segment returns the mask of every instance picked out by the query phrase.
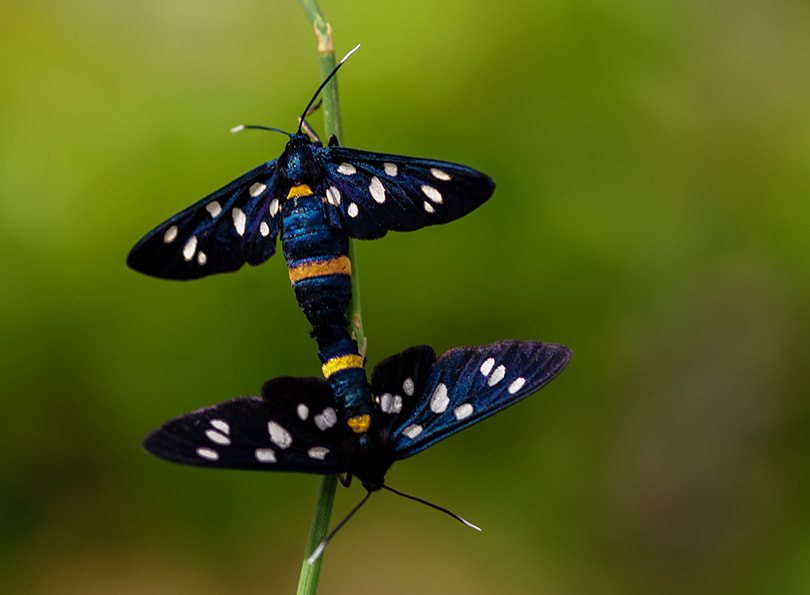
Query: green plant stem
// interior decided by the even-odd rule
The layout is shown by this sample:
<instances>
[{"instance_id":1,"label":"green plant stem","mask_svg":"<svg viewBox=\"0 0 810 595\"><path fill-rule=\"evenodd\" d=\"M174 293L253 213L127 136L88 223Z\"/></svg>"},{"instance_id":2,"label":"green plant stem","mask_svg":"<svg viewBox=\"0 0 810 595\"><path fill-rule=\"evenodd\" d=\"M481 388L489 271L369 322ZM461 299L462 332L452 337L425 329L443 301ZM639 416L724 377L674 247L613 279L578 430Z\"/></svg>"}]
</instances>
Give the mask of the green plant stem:
<instances>
[{"instance_id":1,"label":"green plant stem","mask_svg":"<svg viewBox=\"0 0 810 595\"><path fill-rule=\"evenodd\" d=\"M328 531L332 508L337 486L337 476L324 476L321 481L316 500L316 504L311 525L303 563L299 579L297 595L314 595L317 591L323 555L310 565L307 560L318 545L326 536Z\"/></svg>"},{"instance_id":2,"label":"green plant stem","mask_svg":"<svg viewBox=\"0 0 810 595\"><path fill-rule=\"evenodd\" d=\"M317 497L297 590L297 595L314 595L317 591L323 555L310 565L307 560L312 553L328 534L329 525L337 484L337 476L331 475L322 478ZM299 0L313 25L318 42L319 65L322 80L333 70L336 64L331 29L314 0ZM324 118L326 141L333 133L341 142L343 138L337 86L337 76L322 91L322 107ZM350 321L353 334L363 353L365 340L363 333L360 308L359 288L353 240L349 240L349 255L351 265L352 298L346 315Z\"/></svg>"}]
</instances>

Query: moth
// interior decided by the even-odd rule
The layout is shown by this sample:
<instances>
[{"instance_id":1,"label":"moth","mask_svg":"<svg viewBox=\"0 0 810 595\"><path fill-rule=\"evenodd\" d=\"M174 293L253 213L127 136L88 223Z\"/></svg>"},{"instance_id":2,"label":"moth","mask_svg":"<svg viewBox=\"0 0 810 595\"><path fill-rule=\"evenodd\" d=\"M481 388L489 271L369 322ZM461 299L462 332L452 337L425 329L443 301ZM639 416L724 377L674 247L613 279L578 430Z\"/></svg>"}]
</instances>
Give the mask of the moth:
<instances>
[{"instance_id":1,"label":"moth","mask_svg":"<svg viewBox=\"0 0 810 595\"><path fill-rule=\"evenodd\" d=\"M466 166L436 160L371 152L338 146L334 136L325 147L302 131L305 116L325 85L356 48L347 54L317 90L300 119L297 133L286 133L290 139L280 157L258 166L159 225L134 246L127 259L128 266L143 273L164 279L187 280L237 270L245 264L258 265L274 255L279 238L297 301L312 326L312 334L318 343L323 375L332 382L332 389L356 432L365 431L371 410L362 356L348 330L346 312L351 296L351 264L348 257L348 238L367 240L383 237L389 230L408 231L456 220L486 202L496 187L491 177Z\"/></svg>"},{"instance_id":2,"label":"moth","mask_svg":"<svg viewBox=\"0 0 810 595\"><path fill-rule=\"evenodd\" d=\"M264 383L261 397L236 398L171 419L147 436L142 446L153 455L172 462L202 467L267 471L285 471L356 476L367 490L365 501L371 493L384 488L413 499L425 502L386 486L385 476L392 463L409 457L523 399L545 386L565 368L572 352L563 345L531 341L503 341L489 345L455 348L437 358L430 346L415 346L379 363L372 372L371 387L374 407L368 430L359 436L343 423L346 415L338 405L330 384L319 378L277 378ZM463 520L443 508L430 505Z\"/></svg>"}]
</instances>

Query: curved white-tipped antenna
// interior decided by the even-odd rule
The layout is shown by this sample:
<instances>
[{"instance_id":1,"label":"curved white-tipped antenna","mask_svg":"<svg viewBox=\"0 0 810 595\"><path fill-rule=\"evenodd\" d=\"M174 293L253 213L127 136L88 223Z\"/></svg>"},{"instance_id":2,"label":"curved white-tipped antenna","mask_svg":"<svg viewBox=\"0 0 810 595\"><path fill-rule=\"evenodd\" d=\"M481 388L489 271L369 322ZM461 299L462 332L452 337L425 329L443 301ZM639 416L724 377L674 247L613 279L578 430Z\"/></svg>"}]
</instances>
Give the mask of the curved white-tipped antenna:
<instances>
[{"instance_id":1,"label":"curved white-tipped antenna","mask_svg":"<svg viewBox=\"0 0 810 595\"><path fill-rule=\"evenodd\" d=\"M307 564L310 565L314 564L322 554L327 544L327 540L320 542L313 552L307 559Z\"/></svg>"},{"instance_id":2,"label":"curved white-tipped antenna","mask_svg":"<svg viewBox=\"0 0 810 595\"><path fill-rule=\"evenodd\" d=\"M237 133L249 129L256 129L272 131L276 131L291 137L292 134L283 130L277 128L264 126L260 125L239 125L230 129L230 133Z\"/></svg>"},{"instance_id":3,"label":"curved white-tipped antenna","mask_svg":"<svg viewBox=\"0 0 810 595\"><path fill-rule=\"evenodd\" d=\"M342 58L339 63L338 66L342 65L348 58L360 48L362 44L360 43L359 43Z\"/></svg>"},{"instance_id":4,"label":"curved white-tipped antenna","mask_svg":"<svg viewBox=\"0 0 810 595\"><path fill-rule=\"evenodd\" d=\"M311 108L323 89L346 60L362 46L358 44L344 56L331 72L320 85L299 118L298 117L299 125L297 133L300 134L305 125L307 128L307 132L317 140L317 137L304 120L309 113ZM275 131L286 135L291 138L294 135L281 129L258 125L238 125L230 129L230 133L237 133L247 129L257 129Z\"/></svg>"},{"instance_id":5,"label":"curved white-tipped antenna","mask_svg":"<svg viewBox=\"0 0 810 595\"><path fill-rule=\"evenodd\" d=\"M299 123L303 121L309 111L310 108L328 82L332 79L339 69L351 55L361 47L361 44L358 44L344 56L327 77L323 81L317 89L299 119ZM299 125L298 133L301 133L301 125Z\"/></svg>"},{"instance_id":6,"label":"curved white-tipped antenna","mask_svg":"<svg viewBox=\"0 0 810 595\"><path fill-rule=\"evenodd\" d=\"M381 487L405 498L419 502L444 513L459 521L468 527L480 532L481 528L476 525L471 523L459 515L447 509L418 497L401 492L387 485Z\"/></svg>"},{"instance_id":7,"label":"curved white-tipped antenna","mask_svg":"<svg viewBox=\"0 0 810 595\"><path fill-rule=\"evenodd\" d=\"M319 543L307 559L307 564L312 565L323 553L327 545L335 535L349 520L368 500L372 492L369 490L363 498L350 512L328 535L324 540ZM403 497L421 503L448 515L462 523L466 526L480 532L481 528L465 519L459 515L447 509L418 497L401 492L383 483L382 488Z\"/></svg>"},{"instance_id":8,"label":"curved white-tipped antenna","mask_svg":"<svg viewBox=\"0 0 810 595\"><path fill-rule=\"evenodd\" d=\"M350 512L328 535L315 549L307 559L307 564L312 565L322 554L326 546L336 534L348 521L368 500L371 494L370 490L363 498Z\"/></svg>"}]
</instances>

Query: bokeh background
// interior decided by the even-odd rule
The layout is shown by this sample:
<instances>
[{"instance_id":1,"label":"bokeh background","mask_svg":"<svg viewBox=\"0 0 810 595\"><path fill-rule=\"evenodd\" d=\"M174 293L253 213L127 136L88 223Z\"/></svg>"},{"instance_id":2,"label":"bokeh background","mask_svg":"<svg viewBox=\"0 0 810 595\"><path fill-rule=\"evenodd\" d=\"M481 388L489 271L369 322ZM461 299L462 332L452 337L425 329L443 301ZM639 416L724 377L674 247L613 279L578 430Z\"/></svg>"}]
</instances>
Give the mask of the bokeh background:
<instances>
[{"instance_id":1,"label":"bokeh background","mask_svg":"<svg viewBox=\"0 0 810 595\"><path fill-rule=\"evenodd\" d=\"M485 170L499 185L492 200L462 221L357 246L370 365L408 346L427 342L438 350L511 338L563 342L576 354L566 372L541 394L392 468L389 484L449 507L485 528L479 535L424 507L379 493L328 548L320 586L323 593L810 593L810 349L810 4L798 0L693 2L517 0L456 2L323 0L321 7L334 27L338 54L364 42L339 77L347 146L458 161ZM287 594L296 588L318 477L202 470L169 465L140 451L142 436L167 418L238 395L254 394L268 377L318 374L316 351L278 256L260 267L185 284L148 279L125 268L125 255L138 238L167 217L283 149L283 135L227 132L245 121L290 129L318 82L316 42L297 2L31 0L4 3L0 23L0 336L3 422L0 427L0 588L7 593ZM340 519L363 495L358 485L338 493L333 519Z\"/></svg>"}]
</instances>

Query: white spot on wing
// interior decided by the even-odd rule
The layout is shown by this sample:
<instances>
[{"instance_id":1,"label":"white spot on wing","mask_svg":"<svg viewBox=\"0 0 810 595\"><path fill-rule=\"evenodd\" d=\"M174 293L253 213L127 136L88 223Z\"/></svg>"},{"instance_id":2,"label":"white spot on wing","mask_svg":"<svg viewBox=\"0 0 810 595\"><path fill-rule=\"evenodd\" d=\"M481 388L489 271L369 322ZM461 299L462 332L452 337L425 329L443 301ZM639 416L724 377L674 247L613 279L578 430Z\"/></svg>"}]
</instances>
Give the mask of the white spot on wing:
<instances>
[{"instance_id":1,"label":"white spot on wing","mask_svg":"<svg viewBox=\"0 0 810 595\"><path fill-rule=\"evenodd\" d=\"M235 229L238 235L241 236L244 234L246 222L246 217L244 213L240 208L236 207L237 208L232 209L232 215Z\"/></svg>"},{"instance_id":2,"label":"white spot on wing","mask_svg":"<svg viewBox=\"0 0 810 595\"><path fill-rule=\"evenodd\" d=\"M525 383L525 378L519 377L509 385L508 390L509 394L514 394L522 388Z\"/></svg>"},{"instance_id":3,"label":"white spot on wing","mask_svg":"<svg viewBox=\"0 0 810 595\"><path fill-rule=\"evenodd\" d=\"M390 393L385 393L380 396L380 408L385 413L391 414L400 413L402 406L402 398L398 395L393 395Z\"/></svg>"},{"instance_id":4,"label":"white spot on wing","mask_svg":"<svg viewBox=\"0 0 810 595\"><path fill-rule=\"evenodd\" d=\"M409 438L412 439L418 436L423 431L423 427L418 424L412 424L403 429L403 434Z\"/></svg>"},{"instance_id":5,"label":"white spot on wing","mask_svg":"<svg viewBox=\"0 0 810 595\"><path fill-rule=\"evenodd\" d=\"M257 182L252 184L249 189L249 193L251 197L256 197L263 193L266 190L267 186L261 182Z\"/></svg>"},{"instance_id":6,"label":"white spot on wing","mask_svg":"<svg viewBox=\"0 0 810 595\"><path fill-rule=\"evenodd\" d=\"M302 421L307 419L309 415L309 407L303 403L299 403L296 408L296 412L298 416Z\"/></svg>"},{"instance_id":7,"label":"white spot on wing","mask_svg":"<svg viewBox=\"0 0 810 595\"><path fill-rule=\"evenodd\" d=\"M474 412L473 406L469 403L464 403L454 409L454 414L457 420L462 420L470 416Z\"/></svg>"},{"instance_id":8,"label":"white spot on wing","mask_svg":"<svg viewBox=\"0 0 810 595\"><path fill-rule=\"evenodd\" d=\"M353 218L357 216L359 212L358 206L353 202L348 206L347 211L348 215Z\"/></svg>"},{"instance_id":9,"label":"white spot on wing","mask_svg":"<svg viewBox=\"0 0 810 595\"><path fill-rule=\"evenodd\" d=\"M480 371L482 375L487 376L489 375L494 365L494 358L490 357L482 363L480 367Z\"/></svg>"},{"instance_id":10,"label":"white spot on wing","mask_svg":"<svg viewBox=\"0 0 810 595\"><path fill-rule=\"evenodd\" d=\"M430 399L430 407L433 412L437 414L443 413L447 408L450 401L447 392L447 386L443 383L439 383L436 387Z\"/></svg>"},{"instance_id":11,"label":"white spot on wing","mask_svg":"<svg viewBox=\"0 0 810 595\"><path fill-rule=\"evenodd\" d=\"M311 447L307 452L308 456L313 459L323 460L328 453L330 452L328 448L319 446Z\"/></svg>"},{"instance_id":12,"label":"white spot on wing","mask_svg":"<svg viewBox=\"0 0 810 595\"><path fill-rule=\"evenodd\" d=\"M317 427L323 431L334 426L337 422L337 417L335 409L331 407L327 407L319 414L315 415L314 420Z\"/></svg>"},{"instance_id":13,"label":"white spot on wing","mask_svg":"<svg viewBox=\"0 0 810 595\"><path fill-rule=\"evenodd\" d=\"M285 449L289 447L292 443L292 437L290 433L280 425L272 420L267 423L270 440L280 448Z\"/></svg>"},{"instance_id":14,"label":"white spot on wing","mask_svg":"<svg viewBox=\"0 0 810 595\"><path fill-rule=\"evenodd\" d=\"M499 365L492 373L487 382L488 386L493 386L499 382L504 378L505 374L505 368L503 365Z\"/></svg>"},{"instance_id":15,"label":"white spot on wing","mask_svg":"<svg viewBox=\"0 0 810 595\"><path fill-rule=\"evenodd\" d=\"M273 463L277 461L274 451L270 448L257 448L254 453L257 461L264 463Z\"/></svg>"},{"instance_id":16,"label":"white spot on wing","mask_svg":"<svg viewBox=\"0 0 810 595\"><path fill-rule=\"evenodd\" d=\"M435 211L434 207L427 201L424 201L423 206L425 211L430 214L433 214Z\"/></svg>"},{"instance_id":17,"label":"white spot on wing","mask_svg":"<svg viewBox=\"0 0 810 595\"><path fill-rule=\"evenodd\" d=\"M199 265L205 265L207 262L207 256L204 252L200 251L198 254L197 259Z\"/></svg>"},{"instance_id":18,"label":"white spot on wing","mask_svg":"<svg viewBox=\"0 0 810 595\"><path fill-rule=\"evenodd\" d=\"M437 204L442 204L442 196L440 192L435 188L431 186L427 185L421 185L420 187L423 193L432 201Z\"/></svg>"},{"instance_id":19,"label":"white spot on wing","mask_svg":"<svg viewBox=\"0 0 810 595\"><path fill-rule=\"evenodd\" d=\"M279 203L278 199L274 198L269 204L268 209L271 218L275 216L278 212L279 208Z\"/></svg>"},{"instance_id":20,"label":"white spot on wing","mask_svg":"<svg viewBox=\"0 0 810 595\"><path fill-rule=\"evenodd\" d=\"M371 180L369 187L369 190L371 194L373 199L379 204L383 204L385 201L385 189L378 177L374 176Z\"/></svg>"},{"instance_id":21,"label":"white spot on wing","mask_svg":"<svg viewBox=\"0 0 810 595\"><path fill-rule=\"evenodd\" d=\"M339 206L341 197L339 190L335 186L331 186L327 188L326 193L327 202L334 206Z\"/></svg>"},{"instance_id":22,"label":"white spot on wing","mask_svg":"<svg viewBox=\"0 0 810 595\"><path fill-rule=\"evenodd\" d=\"M178 234L178 229L176 225L172 225L172 226L168 228L164 234L163 239L164 243L169 243L173 242L176 238Z\"/></svg>"},{"instance_id":23,"label":"white spot on wing","mask_svg":"<svg viewBox=\"0 0 810 595\"><path fill-rule=\"evenodd\" d=\"M197 240L196 236L192 236L185 244L183 250L183 256L186 261L190 261L195 253L197 244Z\"/></svg>"},{"instance_id":24,"label":"white spot on wing","mask_svg":"<svg viewBox=\"0 0 810 595\"><path fill-rule=\"evenodd\" d=\"M396 164L388 162L384 162L383 166L385 174L391 177L396 177L398 173L398 169Z\"/></svg>"},{"instance_id":25,"label":"white spot on wing","mask_svg":"<svg viewBox=\"0 0 810 595\"><path fill-rule=\"evenodd\" d=\"M356 173L356 168L349 163L343 162L337 169L338 173L349 176Z\"/></svg>"},{"instance_id":26,"label":"white spot on wing","mask_svg":"<svg viewBox=\"0 0 810 595\"><path fill-rule=\"evenodd\" d=\"M213 419L208 423L213 427L221 432L225 434L230 434L230 425L225 420L219 419Z\"/></svg>"},{"instance_id":27,"label":"white spot on wing","mask_svg":"<svg viewBox=\"0 0 810 595\"><path fill-rule=\"evenodd\" d=\"M205 431L206 437L212 442L222 445L230 445L231 441L229 437L215 429L210 428Z\"/></svg>"},{"instance_id":28,"label":"white spot on wing","mask_svg":"<svg viewBox=\"0 0 810 595\"><path fill-rule=\"evenodd\" d=\"M206 205L205 208L214 219L220 214L222 209L220 203L215 200Z\"/></svg>"},{"instance_id":29,"label":"white spot on wing","mask_svg":"<svg viewBox=\"0 0 810 595\"><path fill-rule=\"evenodd\" d=\"M442 170L435 168L431 168L430 171L434 178L444 181L448 181L451 180L451 176Z\"/></svg>"},{"instance_id":30,"label":"white spot on wing","mask_svg":"<svg viewBox=\"0 0 810 595\"><path fill-rule=\"evenodd\" d=\"M270 231L269 225L264 221L262 221L260 225L260 226L259 230L262 237L266 237L269 235Z\"/></svg>"},{"instance_id":31,"label":"white spot on wing","mask_svg":"<svg viewBox=\"0 0 810 595\"><path fill-rule=\"evenodd\" d=\"M413 396L415 389L415 385L413 379L409 377L404 380L402 385L404 393L408 396Z\"/></svg>"},{"instance_id":32,"label":"white spot on wing","mask_svg":"<svg viewBox=\"0 0 810 595\"><path fill-rule=\"evenodd\" d=\"M198 447L195 452L198 456L204 459L211 461L217 461L219 458L219 453L215 450L211 448L205 447Z\"/></svg>"}]
</instances>

